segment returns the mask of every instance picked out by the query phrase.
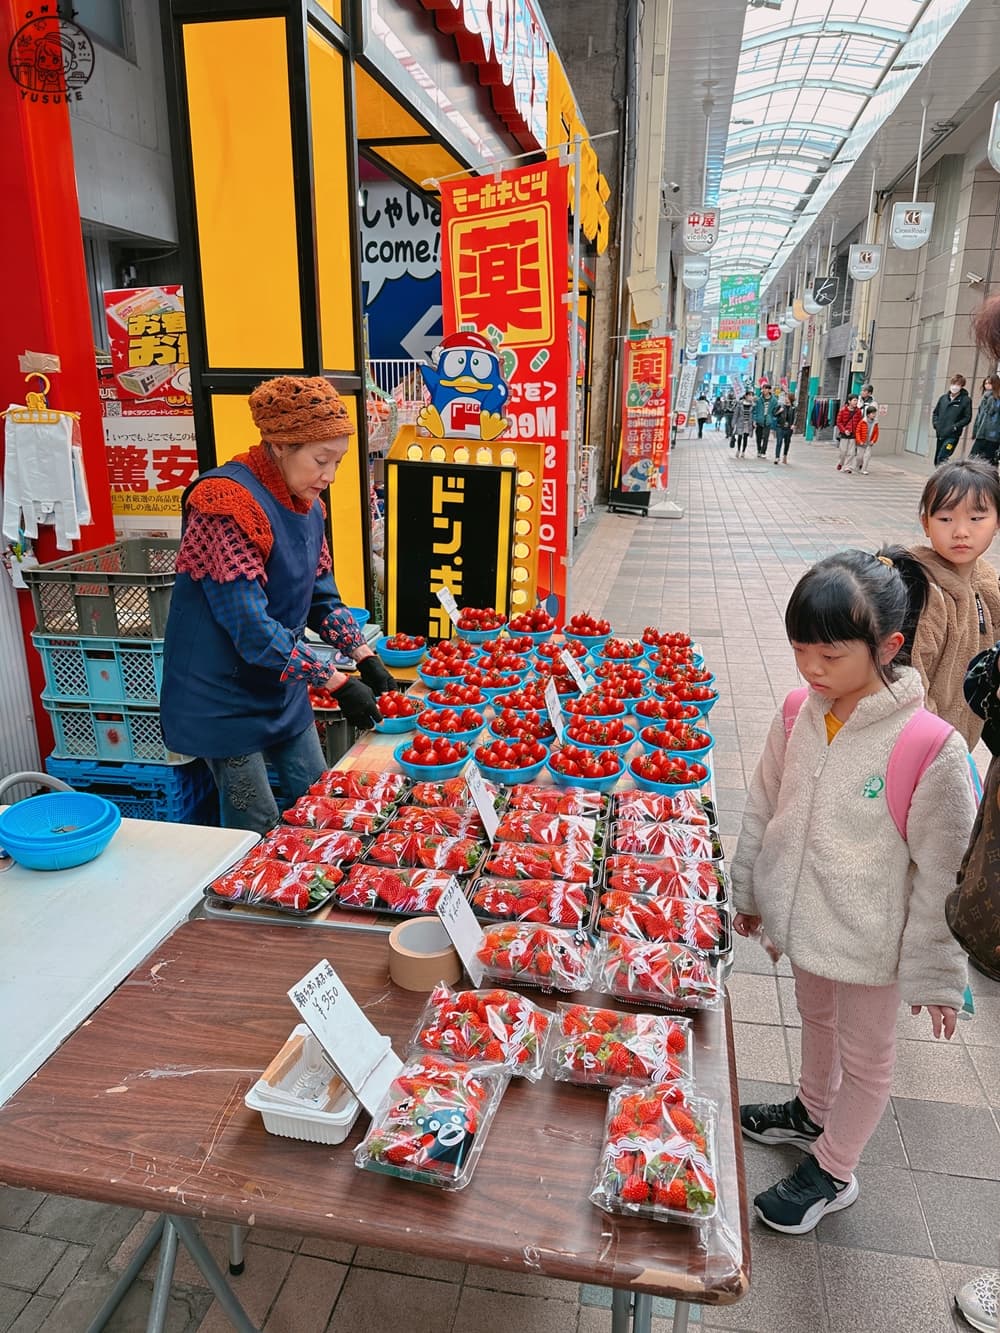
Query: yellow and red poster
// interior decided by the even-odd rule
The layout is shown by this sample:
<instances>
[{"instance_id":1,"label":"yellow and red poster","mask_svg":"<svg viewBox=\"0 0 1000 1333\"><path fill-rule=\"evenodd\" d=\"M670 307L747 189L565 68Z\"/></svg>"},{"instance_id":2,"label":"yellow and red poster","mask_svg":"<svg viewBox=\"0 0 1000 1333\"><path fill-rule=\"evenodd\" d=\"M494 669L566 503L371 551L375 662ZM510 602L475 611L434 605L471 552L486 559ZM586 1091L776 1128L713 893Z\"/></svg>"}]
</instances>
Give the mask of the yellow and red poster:
<instances>
[{"instance_id":1,"label":"yellow and red poster","mask_svg":"<svg viewBox=\"0 0 1000 1333\"><path fill-rule=\"evenodd\" d=\"M667 489L669 460L672 339L663 338L627 339L625 346L623 421L620 466L620 489L623 493Z\"/></svg>"},{"instance_id":2,"label":"yellow and red poster","mask_svg":"<svg viewBox=\"0 0 1000 1333\"><path fill-rule=\"evenodd\" d=\"M537 545L540 595L555 591L565 611L568 504L567 456L569 337L569 317L566 302L568 263L566 168L553 160L488 177L442 183L442 279L443 323L446 336L466 328L485 332L499 347L510 396L504 411L512 422L506 438L542 442L544 459L541 513L518 515L536 529L526 539Z\"/></svg>"}]
</instances>

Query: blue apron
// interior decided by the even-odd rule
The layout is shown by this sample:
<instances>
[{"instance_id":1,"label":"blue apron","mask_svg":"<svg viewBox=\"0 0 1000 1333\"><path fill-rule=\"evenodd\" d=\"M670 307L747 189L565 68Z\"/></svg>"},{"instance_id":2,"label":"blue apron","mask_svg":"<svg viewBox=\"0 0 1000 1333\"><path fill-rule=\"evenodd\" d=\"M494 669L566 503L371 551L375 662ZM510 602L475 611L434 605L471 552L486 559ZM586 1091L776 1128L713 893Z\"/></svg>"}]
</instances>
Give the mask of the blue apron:
<instances>
[{"instance_id":1,"label":"blue apron","mask_svg":"<svg viewBox=\"0 0 1000 1333\"><path fill-rule=\"evenodd\" d=\"M162 730L169 748L185 754L217 759L253 753L290 740L305 731L314 719L305 682L281 682L277 671L252 665L240 657L229 634L215 621L199 581L179 572L172 595L165 640L161 711ZM305 628L314 590L315 575L323 541L323 514L317 503L305 515L288 509L278 501L244 464L231 462L204 474L194 485L208 477L225 477L242 485L263 510L271 526L273 545L265 565L268 614L300 639Z\"/></svg>"}]
</instances>

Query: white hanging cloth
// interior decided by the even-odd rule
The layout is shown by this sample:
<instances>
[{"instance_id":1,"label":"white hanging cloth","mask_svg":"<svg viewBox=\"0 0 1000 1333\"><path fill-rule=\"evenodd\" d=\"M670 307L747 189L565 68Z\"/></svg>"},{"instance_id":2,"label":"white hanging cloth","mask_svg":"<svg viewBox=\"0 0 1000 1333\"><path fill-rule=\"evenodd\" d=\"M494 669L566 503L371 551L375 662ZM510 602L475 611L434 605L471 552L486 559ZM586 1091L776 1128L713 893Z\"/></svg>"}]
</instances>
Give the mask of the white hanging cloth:
<instances>
[{"instance_id":1,"label":"white hanging cloth","mask_svg":"<svg viewBox=\"0 0 1000 1333\"><path fill-rule=\"evenodd\" d=\"M3 536L16 542L21 532L36 539L39 524L54 524L57 549L68 551L80 536L80 521L91 521L82 461L74 449L74 418L72 414L53 411L33 403L28 407L12 404L6 413L5 440L6 451L3 485Z\"/></svg>"}]
</instances>

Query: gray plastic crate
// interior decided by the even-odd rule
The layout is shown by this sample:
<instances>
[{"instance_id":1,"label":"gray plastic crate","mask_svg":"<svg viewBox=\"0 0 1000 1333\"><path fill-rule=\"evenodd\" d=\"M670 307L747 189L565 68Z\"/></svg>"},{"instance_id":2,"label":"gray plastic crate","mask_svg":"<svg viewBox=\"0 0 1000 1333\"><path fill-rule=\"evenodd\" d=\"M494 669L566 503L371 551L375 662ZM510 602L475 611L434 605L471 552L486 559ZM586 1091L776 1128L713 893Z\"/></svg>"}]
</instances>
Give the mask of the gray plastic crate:
<instances>
[{"instance_id":1,"label":"gray plastic crate","mask_svg":"<svg viewBox=\"0 0 1000 1333\"><path fill-rule=\"evenodd\" d=\"M39 633L54 635L74 635L118 638L160 639L164 637L172 590L176 578L175 565L179 542L167 538L132 538L23 571L24 579L31 591Z\"/></svg>"}]
</instances>

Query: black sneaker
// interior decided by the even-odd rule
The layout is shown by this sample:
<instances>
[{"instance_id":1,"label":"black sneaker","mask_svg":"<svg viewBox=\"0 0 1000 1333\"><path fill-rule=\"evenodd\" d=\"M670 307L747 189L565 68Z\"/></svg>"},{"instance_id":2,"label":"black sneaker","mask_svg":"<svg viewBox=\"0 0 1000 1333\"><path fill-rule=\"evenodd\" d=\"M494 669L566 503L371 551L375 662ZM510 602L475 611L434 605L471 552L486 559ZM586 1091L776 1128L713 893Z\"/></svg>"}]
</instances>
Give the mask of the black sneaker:
<instances>
[{"instance_id":1,"label":"black sneaker","mask_svg":"<svg viewBox=\"0 0 1000 1333\"><path fill-rule=\"evenodd\" d=\"M767 1144L792 1143L809 1147L820 1135L823 1129L812 1120L798 1096L788 1102L779 1104L743 1104L740 1109L740 1119L743 1136Z\"/></svg>"},{"instance_id":2,"label":"black sneaker","mask_svg":"<svg viewBox=\"0 0 1000 1333\"><path fill-rule=\"evenodd\" d=\"M812 1156L805 1156L792 1174L754 1198L754 1209L760 1220L773 1229L783 1233L797 1235L811 1232L825 1214L848 1208L858 1197L860 1188L853 1173L847 1182L837 1180L824 1170Z\"/></svg>"}]
</instances>

